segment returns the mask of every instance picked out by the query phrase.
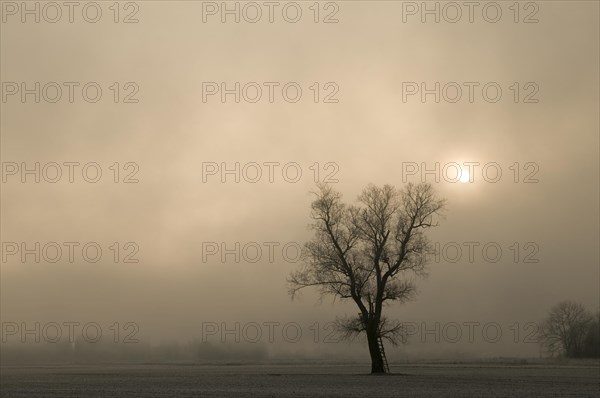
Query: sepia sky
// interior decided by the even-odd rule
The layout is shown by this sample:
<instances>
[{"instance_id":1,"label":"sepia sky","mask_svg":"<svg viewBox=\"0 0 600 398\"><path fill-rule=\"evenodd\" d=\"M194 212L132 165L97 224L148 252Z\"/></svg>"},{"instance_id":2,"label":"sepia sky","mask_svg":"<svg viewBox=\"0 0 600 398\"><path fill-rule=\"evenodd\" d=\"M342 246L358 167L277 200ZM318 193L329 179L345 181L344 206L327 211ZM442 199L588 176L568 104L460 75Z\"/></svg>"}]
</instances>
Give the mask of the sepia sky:
<instances>
[{"instance_id":1,"label":"sepia sky","mask_svg":"<svg viewBox=\"0 0 600 398\"><path fill-rule=\"evenodd\" d=\"M4 174L9 161L27 165L68 162L98 162L104 174L98 183L85 182L77 168L71 184L65 174L57 183L20 181L20 174L7 175L1 191L1 230L4 256L7 242L42 242L97 242L104 252L97 263L84 262L79 248L70 264L65 250L58 263L22 261L18 253L1 262L0 305L2 322L138 322L143 341L190 340L200 335L202 322L298 322L303 326L357 313L353 304L320 300L313 290L293 302L287 293L286 278L297 265L284 260L280 248L287 242L303 243L310 239L310 191L315 188L313 163L318 162L320 181L335 169L336 187L351 203L368 183L403 186L405 181L419 182L420 173L403 179L403 162L427 165L472 162L499 164L503 174L497 183L486 182L478 167L471 183L432 182L440 196L448 199L447 215L430 235L432 242L479 242L473 263L469 261L466 246L459 262L431 261L428 278L420 281L417 301L386 308L390 317L417 322L498 322L504 326L540 320L551 306L564 299L579 301L595 312L599 307L599 4L592 1L539 1L535 24L520 21L533 10L521 8L517 24L507 2L500 2L503 15L497 23L486 22L478 7L470 24L465 14L458 23L421 21L420 14L403 16L402 1L337 1L336 23L313 22L312 2L297 2L304 13L298 23L287 23L277 7L272 24L264 16L258 23L220 21L220 14L203 16L202 1L140 1L136 24L114 23L110 3L100 2L104 14L98 23L87 23L76 9L74 21L24 23L4 10L1 31L1 77L4 96L9 83L79 82L73 103L68 102L66 87L57 103L9 94L1 105L1 155ZM213 95L203 102L203 82L227 83L276 82L274 103L269 103L266 85L257 104ZM272 264L265 249L257 263L214 255L203 261L203 242L248 243L280 242ZM236 164L280 162L270 183L265 166L259 182L221 180L221 174L202 176L205 162ZM416 95L402 99L406 81L433 88L436 82L477 82L472 104L465 85L462 99L454 103ZM128 241L138 246L137 263L115 263L110 245L119 241L121 260ZM111 164L120 162L120 181L130 172L122 167L130 161L138 165L137 183L114 183ZM81 98L81 85L96 81L104 90L98 103L89 103ZM302 97L296 104L283 100L281 86L294 81L302 87ZM482 260L481 247L490 241L502 247L502 257L495 263ZM494 104L483 99L481 87L492 81L503 89L501 98ZM282 165L298 163L303 175L295 184L282 178ZM494 354L536 353L538 348L505 343ZM138 87L137 103L123 103L127 81ZM112 83L120 81L119 102L114 103ZM537 264L521 261L535 247ZM336 104L322 101L337 86ZM523 102L537 86L536 103ZM321 90L318 104L313 99L315 81ZM521 249L518 263L513 260L515 241ZM534 168L536 183L523 182ZM519 162L518 183L510 166ZM519 84L518 103L514 102L514 82ZM320 9L321 20L335 8Z\"/></svg>"}]
</instances>

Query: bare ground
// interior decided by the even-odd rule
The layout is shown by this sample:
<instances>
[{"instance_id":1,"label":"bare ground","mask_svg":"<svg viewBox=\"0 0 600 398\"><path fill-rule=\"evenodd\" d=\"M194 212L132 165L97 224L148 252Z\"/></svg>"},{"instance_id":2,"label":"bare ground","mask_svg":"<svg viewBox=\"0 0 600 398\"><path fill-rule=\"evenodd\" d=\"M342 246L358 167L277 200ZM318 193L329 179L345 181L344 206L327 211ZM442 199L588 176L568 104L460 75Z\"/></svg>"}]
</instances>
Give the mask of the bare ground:
<instances>
[{"instance_id":1,"label":"bare ground","mask_svg":"<svg viewBox=\"0 0 600 398\"><path fill-rule=\"evenodd\" d=\"M57 398L88 397L257 397L481 397L600 397L600 369L596 363L582 365L454 364L409 364L392 366L393 375L373 376L367 374L369 367L364 365L267 365L263 364L225 365L109 365L2 366L0 376L0 396L8 398L31 397Z\"/></svg>"}]
</instances>

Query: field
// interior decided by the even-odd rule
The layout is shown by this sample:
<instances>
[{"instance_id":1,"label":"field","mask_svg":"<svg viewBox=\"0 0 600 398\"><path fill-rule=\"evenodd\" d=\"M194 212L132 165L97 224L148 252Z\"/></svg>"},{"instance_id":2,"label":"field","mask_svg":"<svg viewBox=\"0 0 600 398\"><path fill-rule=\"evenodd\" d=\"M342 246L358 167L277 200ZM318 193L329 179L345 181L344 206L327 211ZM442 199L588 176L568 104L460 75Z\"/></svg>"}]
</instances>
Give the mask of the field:
<instances>
[{"instance_id":1,"label":"field","mask_svg":"<svg viewBox=\"0 0 600 398\"><path fill-rule=\"evenodd\" d=\"M392 366L393 375L373 376L367 374L369 366L361 365L224 365L151 365L4 366L0 369L0 396L8 398L29 397L60 398L83 397L249 397L415 397L504 397L513 396L536 397L600 397L600 369L597 363L570 365L508 364L411 364Z\"/></svg>"}]
</instances>

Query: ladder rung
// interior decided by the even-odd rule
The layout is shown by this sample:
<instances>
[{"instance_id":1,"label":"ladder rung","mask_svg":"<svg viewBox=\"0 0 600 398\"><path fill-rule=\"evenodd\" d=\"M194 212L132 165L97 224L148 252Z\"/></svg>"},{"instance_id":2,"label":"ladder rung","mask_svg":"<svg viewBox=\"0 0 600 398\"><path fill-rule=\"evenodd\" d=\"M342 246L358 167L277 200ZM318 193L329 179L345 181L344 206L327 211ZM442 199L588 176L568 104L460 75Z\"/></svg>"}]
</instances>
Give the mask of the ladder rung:
<instances>
[{"instance_id":1,"label":"ladder rung","mask_svg":"<svg viewBox=\"0 0 600 398\"><path fill-rule=\"evenodd\" d=\"M378 339L378 346L380 350L381 355L383 364L384 366L384 371L387 373L389 373L389 367L387 359L385 354L384 345L382 340L380 336Z\"/></svg>"}]
</instances>

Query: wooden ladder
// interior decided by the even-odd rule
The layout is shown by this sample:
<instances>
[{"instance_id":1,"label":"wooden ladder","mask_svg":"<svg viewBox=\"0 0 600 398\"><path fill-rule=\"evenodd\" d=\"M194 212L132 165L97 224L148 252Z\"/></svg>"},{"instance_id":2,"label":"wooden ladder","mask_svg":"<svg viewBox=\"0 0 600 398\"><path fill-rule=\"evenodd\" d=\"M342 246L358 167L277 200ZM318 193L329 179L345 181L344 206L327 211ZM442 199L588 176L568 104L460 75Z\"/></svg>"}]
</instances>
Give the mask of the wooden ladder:
<instances>
[{"instance_id":1,"label":"wooden ladder","mask_svg":"<svg viewBox=\"0 0 600 398\"><path fill-rule=\"evenodd\" d=\"M381 337L379 337L378 340L378 344L382 359L384 369L385 373L390 373L388 362L385 354L384 345Z\"/></svg>"}]
</instances>

